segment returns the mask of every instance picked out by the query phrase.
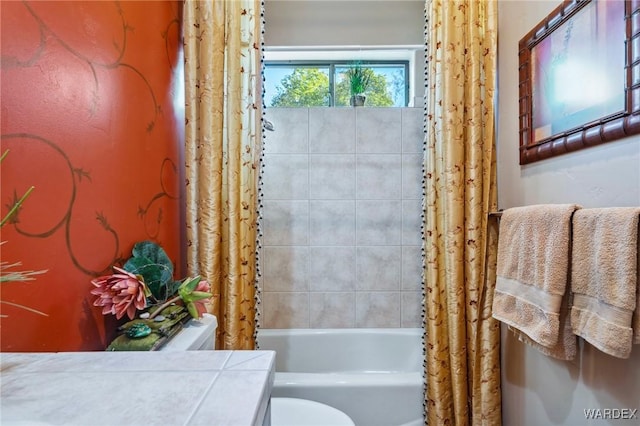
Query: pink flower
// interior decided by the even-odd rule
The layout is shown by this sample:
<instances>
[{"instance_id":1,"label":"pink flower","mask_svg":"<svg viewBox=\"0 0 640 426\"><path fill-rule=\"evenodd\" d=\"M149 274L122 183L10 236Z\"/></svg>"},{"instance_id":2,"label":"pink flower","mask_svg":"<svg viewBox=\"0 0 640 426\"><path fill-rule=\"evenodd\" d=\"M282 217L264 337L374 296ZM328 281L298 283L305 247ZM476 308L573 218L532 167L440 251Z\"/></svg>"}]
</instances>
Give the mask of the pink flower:
<instances>
[{"instance_id":1,"label":"pink flower","mask_svg":"<svg viewBox=\"0 0 640 426\"><path fill-rule=\"evenodd\" d=\"M208 311L206 306L209 299L203 299L193 301L198 314L198 318L202 317L202 315ZM199 282L194 291L199 292L210 293L210 286L207 281L203 280Z\"/></svg>"},{"instance_id":2,"label":"pink flower","mask_svg":"<svg viewBox=\"0 0 640 426\"><path fill-rule=\"evenodd\" d=\"M145 291L146 287L144 282L140 280L137 276L122 269L114 266L113 268L118 272L111 275L103 276L96 278L90 282L97 288L91 290L91 294L99 296L93 303L94 306L103 306L102 315L113 314L118 320L126 313L130 319L133 319L137 310L145 309L146 303Z\"/></svg>"}]
</instances>

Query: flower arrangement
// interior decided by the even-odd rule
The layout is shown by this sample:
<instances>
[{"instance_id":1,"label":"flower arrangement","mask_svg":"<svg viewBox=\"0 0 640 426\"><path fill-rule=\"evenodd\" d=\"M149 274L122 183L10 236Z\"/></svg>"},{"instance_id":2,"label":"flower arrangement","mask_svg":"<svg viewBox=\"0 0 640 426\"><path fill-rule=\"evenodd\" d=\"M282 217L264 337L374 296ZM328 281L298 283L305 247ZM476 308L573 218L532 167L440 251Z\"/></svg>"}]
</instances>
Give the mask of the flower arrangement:
<instances>
[{"instance_id":1,"label":"flower arrangement","mask_svg":"<svg viewBox=\"0 0 640 426\"><path fill-rule=\"evenodd\" d=\"M153 319L160 315L164 309L174 304L183 304L192 318L200 318L206 311L205 301L211 297L209 284L198 276L194 277L188 277L181 281L173 281L173 275L174 269L171 261L164 250L157 243L150 241L143 241L135 244L132 251L132 257L121 267L113 266L114 273L96 278L90 281L95 288L91 290L91 294L97 296L93 304L102 308L102 315L113 314L118 320L126 314L130 320L134 319L137 312L142 311L139 318L148 319Z\"/></svg>"},{"instance_id":2,"label":"flower arrangement","mask_svg":"<svg viewBox=\"0 0 640 426\"><path fill-rule=\"evenodd\" d=\"M102 308L102 315L114 315L118 320L126 316L131 320L119 327L120 334L107 346L107 351L126 351L155 350L164 344L182 328L182 324L191 317L197 319L205 313L207 300L212 297L209 284L199 276L186 278L180 281L173 280L174 267L166 253L157 243L150 241L144 241L134 244L132 255L121 267L113 266L114 273L92 279L91 284L95 287L89 292L97 297L93 304Z\"/></svg>"}]
</instances>

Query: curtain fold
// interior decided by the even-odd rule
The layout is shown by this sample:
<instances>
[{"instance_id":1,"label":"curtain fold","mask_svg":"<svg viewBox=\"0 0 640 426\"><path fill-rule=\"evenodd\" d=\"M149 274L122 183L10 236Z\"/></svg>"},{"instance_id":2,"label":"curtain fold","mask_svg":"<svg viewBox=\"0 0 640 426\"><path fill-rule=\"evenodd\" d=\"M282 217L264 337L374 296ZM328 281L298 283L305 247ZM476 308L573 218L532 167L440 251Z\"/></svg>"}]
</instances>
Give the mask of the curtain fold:
<instances>
[{"instance_id":1,"label":"curtain fold","mask_svg":"<svg viewBox=\"0 0 640 426\"><path fill-rule=\"evenodd\" d=\"M501 425L500 367L499 354L500 332L499 323L491 317L491 310L497 249L497 222L489 219L488 212L497 210L494 120L495 74L497 50L497 5L495 0L468 1L427 0L425 4L427 56L426 73L426 121L424 226L425 286L426 409L428 424L485 425Z\"/></svg>"},{"instance_id":2,"label":"curtain fold","mask_svg":"<svg viewBox=\"0 0 640 426\"><path fill-rule=\"evenodd\" d=\"M262 2L258 0L186 0L184 4L183 23L185 62L185 142L187 271L189 275L200 275L210 283L213 296L208 310L218 318L216 349L251 349L255 348L256 294L256 257L258 177L261 136L260 122L261 104L260 77L260 53L262 25Z\"/></svg>"}]
</instances>

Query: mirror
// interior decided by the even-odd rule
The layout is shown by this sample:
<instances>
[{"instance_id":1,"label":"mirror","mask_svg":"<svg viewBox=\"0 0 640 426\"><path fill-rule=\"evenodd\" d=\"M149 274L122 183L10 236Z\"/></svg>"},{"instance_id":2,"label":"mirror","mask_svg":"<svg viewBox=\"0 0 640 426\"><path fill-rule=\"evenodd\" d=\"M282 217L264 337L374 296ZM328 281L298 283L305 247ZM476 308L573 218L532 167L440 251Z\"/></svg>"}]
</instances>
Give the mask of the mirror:
<instances>
[{"instance_id":1,"label":"mirror","mask_svg":"<svg viewBox=\"0 0 640 426\"><path fill-rule=\"evenodd\" d=\"M637 18L640 7L636 1L587 1L565 1L519 41L519 57L520 165L526 164L640 133L640 44L637 39L640 34L640 22Z\"/></svg>"}]
</instances>

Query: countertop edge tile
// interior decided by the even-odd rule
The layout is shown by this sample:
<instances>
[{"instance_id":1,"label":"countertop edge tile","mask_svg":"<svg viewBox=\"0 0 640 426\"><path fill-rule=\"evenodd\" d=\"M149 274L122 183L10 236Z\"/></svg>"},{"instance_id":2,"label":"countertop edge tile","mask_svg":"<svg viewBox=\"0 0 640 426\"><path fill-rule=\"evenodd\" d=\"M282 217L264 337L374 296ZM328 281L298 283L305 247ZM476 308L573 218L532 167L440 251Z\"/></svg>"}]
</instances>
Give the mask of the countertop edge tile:
<instances>
[{"instance_id":1,"label":"countertop edge tile","mask_svg":"<svg viewBox=\"0 0 640 426\"><path fill-rule=\"evenodd\" d=\"M64 424L68 426L82 426L90 416L100 415L101 424L118 424L122 426L131 426L139 424L163 426L167 419L152 408L157 406L154 401L162 400L165 407L175 402L178 412L173 411L172 420L186 424L210 424L212 419L200 415L214 413L221 419L240 419L241 423L232 426L246 426L261 425L268 408L275 372L275 351L245 351L128 352L115 355L111 352L0 353L0 369L2 373L0 408L3 413L2 424L6 426L35 422L42 425ZM121 409L116 410L104 408L106 401L116 399ZM139 407L147 408L147 419L136 416ZM233 398L242 401L240 405L224 403ZM192 377L186 382L178 380L182 375ZM136 394L126 394L129 388ZM84 403L70 403L77 400Z\"/></svg>"}]
</instances>

